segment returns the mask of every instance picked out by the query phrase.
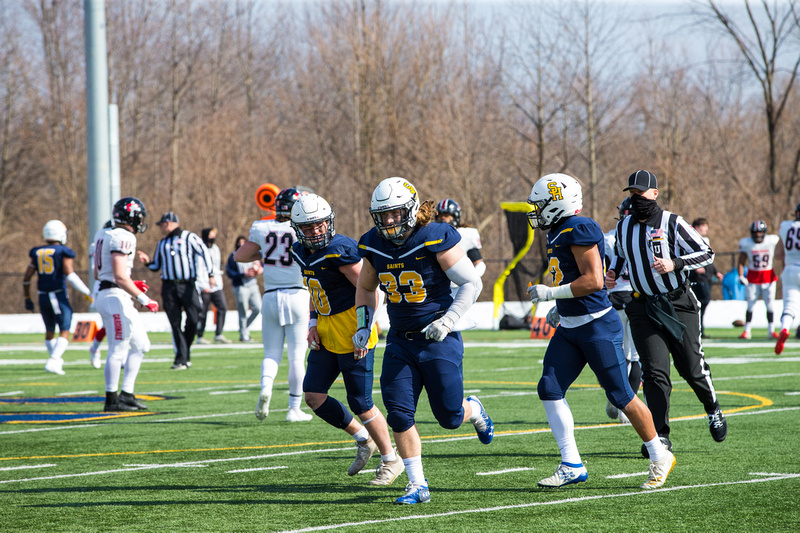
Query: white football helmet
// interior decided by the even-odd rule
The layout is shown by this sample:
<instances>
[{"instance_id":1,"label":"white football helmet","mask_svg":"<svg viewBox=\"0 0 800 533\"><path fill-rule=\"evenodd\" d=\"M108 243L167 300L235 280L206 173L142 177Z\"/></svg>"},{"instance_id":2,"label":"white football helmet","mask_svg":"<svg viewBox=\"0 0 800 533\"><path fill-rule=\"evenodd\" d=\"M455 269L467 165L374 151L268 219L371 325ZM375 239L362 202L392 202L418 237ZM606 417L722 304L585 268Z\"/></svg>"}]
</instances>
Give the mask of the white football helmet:
<instances>
[{"instance_id":1,"label":"white football helmet","mask_svg":"<svg viewBox=\"0 0 800 533\"><path fill-rule=\"evenodd\" d=\"M383 238L397 244L401 244L416 224L420 203L417 191L411 183L400 177L393 177L382 180L372 194L370 210L374 223ZM403 210L400 220L389 225L384 224L382 214L390 211Z\"/></svg>"},{"instance_id":2,"label":"white football helmet","mask_svg":"<svg viewBox=\"0 0 800 533\"><path fill-rule=\"evenodd\" d=\"M62 244L66 244L67 240L67 227L59 220L50 220L43 226L43 240L60 242Z\"/></svg>"},{"instance_id":3,"label":"white football helmet","mask_svg":"<svg viewBox=\"0 0 800 533\"><path fill-rule=\"evenodd\" d=\"M306 194L298 197L291 208L291 225L295 232L299 241L310 250L319 250L324 248L328 245L335 234L334 223L335 215L327 201L315 194ZM303 233L302 226L315 224L327 221L327 230L323 233L309 237Z\"/></svg>"},{"instance_id":4,"label":"white football helmet","mask_svg":"<svg viewBox=\"0 0 800 533\"><path fill-rule=\"evenodd\" d=\"M543 176L535 183L528 198L527 202L533 206L533 210L527 214L530 226L534 229L548 229L563 218L578 214L582 209L582 191L580 183L570 176L559 173L554 173Z\"/></svg>"}]
</instances>

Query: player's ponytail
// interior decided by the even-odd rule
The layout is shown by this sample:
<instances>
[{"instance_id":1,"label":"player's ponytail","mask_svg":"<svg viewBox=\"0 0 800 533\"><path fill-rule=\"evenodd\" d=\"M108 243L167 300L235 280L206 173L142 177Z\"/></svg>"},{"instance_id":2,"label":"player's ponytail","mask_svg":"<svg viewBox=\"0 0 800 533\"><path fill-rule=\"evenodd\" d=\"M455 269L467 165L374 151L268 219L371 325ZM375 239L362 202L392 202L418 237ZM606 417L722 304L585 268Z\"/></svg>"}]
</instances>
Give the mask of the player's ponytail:
<instances>
[{"instance_id":1,"label":"player's ponytail","mask_svg":"<svg viewBox=\"0 0 800 533\"><path fill-rule=\"evenodd\" d=\"M417 214L417 226L424 226L428 224L434 220L436 215L435 202L431 200L427 200L421 205L419 210Z\"/></svg>"}]
</instances>

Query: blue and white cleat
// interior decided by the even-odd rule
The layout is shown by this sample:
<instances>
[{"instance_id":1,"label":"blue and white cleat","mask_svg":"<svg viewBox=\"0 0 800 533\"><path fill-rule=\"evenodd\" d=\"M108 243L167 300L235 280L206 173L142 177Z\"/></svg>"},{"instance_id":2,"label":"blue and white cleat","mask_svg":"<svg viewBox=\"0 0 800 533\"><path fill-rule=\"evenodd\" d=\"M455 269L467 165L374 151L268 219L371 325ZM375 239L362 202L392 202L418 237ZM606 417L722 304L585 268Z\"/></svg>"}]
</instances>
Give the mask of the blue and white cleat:
<instances>
[{"instance_id":1,"label":"blue and white cleat","mask_svg":"<svg viewBox=\"0 0 800 533\"><path fill-rule=\"evenodd\" d=\"M565 464L561 463L556 470L553 476L543 479L538 482L538 487L549 488L559 488L570 484L574 484L584 482L588 479L588 473L585 467L582 465L578 467L572 467Z\"/></svg>"},{"instance_id":2,"label":"blue and white cleat","mask_svg":"<svg viewBox=\"0 0 800 533\"><path fill-rule=\"evenodd\" d=\"M480 407L480 417L473 422L479 439L481 443L486 444L492 443L494 426L492 421L479 399L475 396L471 394L466 400L477 403Z\"/></svg>"},{"instance_id":3,"label":"blue and white cleat","mask_svg":"<svg viewBox=\"0 0 800 533\"><path fill-rule=\"evenodd\" d=\"M409 483L406 487L406 493L395 500L395 504L406 505L411 505L419 503L425 503L430 502L430 495L426 478L425 485L416 484Z\"/></svg>"}]
</instances>

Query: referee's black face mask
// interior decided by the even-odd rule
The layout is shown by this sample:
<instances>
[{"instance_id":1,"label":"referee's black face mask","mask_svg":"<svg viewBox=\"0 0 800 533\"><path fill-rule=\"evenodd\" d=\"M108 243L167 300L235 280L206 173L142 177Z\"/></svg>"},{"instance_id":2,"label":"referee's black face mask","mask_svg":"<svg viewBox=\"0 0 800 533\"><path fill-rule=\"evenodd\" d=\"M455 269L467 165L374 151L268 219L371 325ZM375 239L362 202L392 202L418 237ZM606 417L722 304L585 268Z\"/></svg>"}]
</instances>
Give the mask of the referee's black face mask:
<instances>
[{"instance_id":1,"label":"referee's black face mask","mask_svg":"<svg viewBox=\"0 0 800 533\"><path fill-rule=\"evenodd\" d=\"M641 195L637 194L633 194L631 197L631 210L634 217L638 220L642 221L647 219L658 210L658 206L656 199L648 199Z\"/></svg>"}]
</instances>

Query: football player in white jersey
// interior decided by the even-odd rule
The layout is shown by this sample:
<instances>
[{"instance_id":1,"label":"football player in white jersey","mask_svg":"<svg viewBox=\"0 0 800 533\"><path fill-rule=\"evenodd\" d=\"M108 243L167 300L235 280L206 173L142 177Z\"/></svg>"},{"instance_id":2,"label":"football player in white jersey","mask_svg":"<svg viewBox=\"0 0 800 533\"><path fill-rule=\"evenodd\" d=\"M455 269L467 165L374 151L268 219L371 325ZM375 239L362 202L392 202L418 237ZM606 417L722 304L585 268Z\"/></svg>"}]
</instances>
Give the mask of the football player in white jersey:
<instances>
[{"instance_id":1,"label":"football player in white jersey","mask_svg":"<svg viewBox=\"0 0 800 533\"><path fill-rule=\"evenodd\" d=\"M97 369L101 369L101 362L102 352L100 345L105 337L106 332L105 327L102 326L95 332L90 349L90 364ZM108 220L101 229L97 231L91 244L89 250L90 265L94 265L94 260L96 243L104 233L106 229L112 228L113 224L112 220ZM92 291L92 297L96 300L99 291L100 281L95 278L95 282Z\"/></svg>"},{"instance_id":2,"label":"football player in white jersey","mask_svg":"<svg viewBox=\"0 0 800 533\"><path fill-rule=\"evenodd\" d=\"M633 299L633 292L627 271L620 275L614 288L608 289L608 296L612 305L617 312L623 325L623 353L626 359L629 383L634 393L638 393L641 383L642 372L639 355L632 340L630 325L628 317L624 306ZM616 239L616 226L604 235L605 258L607 262L606 268L614 262ZM607 400L606 413L612 419L618 419L623 423L629 423L627 416ZM626 197L618 207L620 219L631 214L632 206L630 197ZM555 327L557 323L549 325Z\"/></svg>"},{"instance_id":3,"label":"football player in white jersey","mask_svg":"<svg viewBox=\"0 0 800 533\"><path fill-rule=\"evenodd\" d=\"M105 368L105 380L106 398L104 411L127 411L146 410L147 406L138 401L134 394L135 383L144 355L150 348L149 339L133 303L131 296L152 312L157 312L160 305L145 294L148 287L144 282L132 280L130 276L136 251L136 233L143 233L147 226L144 222L146 211L144 204L138 198L126 197L115 202L112 211L113 227L102 231L95 242L94 265L95 276L100 282L97 299L95 305L103 320L104 325L108 330L108 353ZM125 361L121 392L117 393L123 359Z\"/></svg>"},{"instance_id":4,"label":"football player in white jersey","mask_svg":"<svg viewBox=\"0 0 800 533\"><path fill-rule=\"evenodd\" d=\"M454 200L449 198L445 198L436 204L436 221L450 224L456 228L461 236L461 241L459 244L473 264L478 275L482 277L486 269L486 265L482 257L481 251L482 247L479 233L477 229L473 227L461 225L462 210L459 204ZM454 283L450 285L454 292L457 287Z\"/></svg>"},{"instance_id":5,"label":"football player in white jersey","mask_svg":"<svg viewBox=\"0 0 800 533\"><path fill-rule=\"evenodd\" d=\"M264 356L261 367L261 390L254 415L261 421L268 417L273 385L283 354L284 338L286 342L289 362L289 407L285 420L292 422L309 421L314 417L300 409L303 392L302 387L305 374L304 358L306 351L310 305L309 294L303 283L301 271L291 253L291 248L296 239L295 233L290 224L292 206L301 194L296 188L287 188L279 192L275 200L275 220L261 220L253 222L248 239L234 254L234 261L243 263L261 260L263 265L264 293L262 301L262 333Z\"/></svg>"},{"instance_id":6,"label":"football player in white jersey","mask_svg":"<svg viewBox=\"0 0 800 533\"><path fill-rule=\"evenodd\" d=\"M795 219L784 221L780 224L779 230L780 244L776 253L776 260L783 262L784 266L781 276L783 301L784 308L781 318L781 330L775 348L775 354L783 353L785 343L788 338L794 321L800 311L800 203L795 207Z\"/></svg>"},{"instance_id":7,"label":"football player in white jersey","mask_svg":"<svg viewBox=\"0 0 800 533\"><path fill-rule=\"evenodd\" d=\"M778 338L774 326L774 305L777 276L773 267L776 247L780 240L778 235L767 235L767 224L761 220L755 220L749 229L752 236L740 239L739 246L738 272L741 283L746 287L747 310L744 331L739 338L744 339L751 339L751 332L752 310L759 297L764 300L770 338ZM744 267L748 267L747 276L744 275Z\"/></svg>"}]
</instances>

